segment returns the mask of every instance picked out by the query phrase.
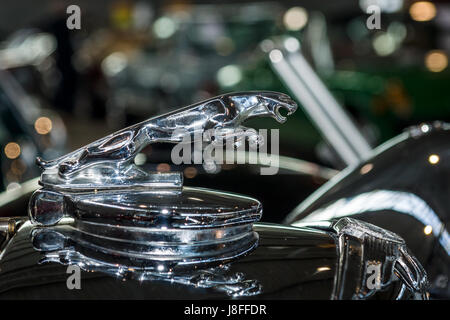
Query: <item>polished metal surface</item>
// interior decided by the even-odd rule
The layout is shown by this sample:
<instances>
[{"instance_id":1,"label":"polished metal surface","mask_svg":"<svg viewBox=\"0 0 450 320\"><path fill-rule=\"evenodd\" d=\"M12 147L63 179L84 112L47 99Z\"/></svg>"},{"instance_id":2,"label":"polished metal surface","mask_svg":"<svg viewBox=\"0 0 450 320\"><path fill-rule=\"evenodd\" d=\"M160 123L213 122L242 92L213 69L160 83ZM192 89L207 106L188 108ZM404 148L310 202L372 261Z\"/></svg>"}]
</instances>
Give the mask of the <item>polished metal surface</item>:
<instances>
[{"instance_id":1,"label":"polished metal surface","mask_svg":"<svg viewBox=\"0 0 450 320\"><path fill-rule=\"evenodd\" d=\"M15 230L3 242L0 258L0 298L7 298L126 298L189 298L194 299L219 298L360 299L376 298L389 299L426 299L426 273L408 252L403 239L392 233L369 224L348 218L337 221L294 227L258 223L263 208L258 200L240 195L201 188L183 187L181 173L147 173L134 166L132 159L148 143L183 141L183 136L173 135L175 128L185 123L198 122L198 126L187 126L189 136L210 129L220 129L225 138L250 138L237 130L248 117L268 115L282 122L286 119L280 115L278 109L284 107L293 112L297 106L286 96L273 93L237 93L219 97L148 121L118 132L53 161L37 160L44 170L40 182L43 187L33 194L29 203L30 220L20 222ZM80 267L86 291L70 291L65 283L66 267ZM383 264L380 287L369 288L369 269L372 264Z\"/></svg>"},{"instance_id":2,"label":"polished metal surface","mask_svg":"<svg viewBox=\"0 0 450 320\"><path fill-rule=\"evenodd\" d=\"M339 255L338 270L335 280L335 285L332 298L337 299L364 299L387 287L394 281L402 279L402 288L399 295L396 299L400 299L407 290L422 299L427 299L428 279L425 271L416 258L409 253L404 240L396 234L375 226L350 218L343 218L332 224L332 228L338 233L338 249ZM380 266L379 283L379 288L369 287L369 279L372 274L368 272L370 266ZM359 271L359 276L354 275Z\"/></svg>"},{"instance_id":3,"label":"polished metal surface","mask_svg":"<svg viewBox=\"0 0 450 320\"><path fill-rule=\"evenodd\" d=\"M58 228L37 226L27 221L19 223L18 229L7 244L2 246L0 262L0 298L43 299L71 299L75 298L92 299L234 299L255 297L263 299L427 299L424 289L427 276L407 251L401 238L375 226L352 219L346 218L334 223L320 223L306 227L290 227L272 224L255 223L252 228L259 238L258 246L253 248L238 258L214 264L192 264L183 268L167 268L167 264L161 263L159 268L137 266L134 258L123 258L84 246L82 235L78 239L67 218L61 221ZM381 261L386 262L381 274L382 287L368 290L369 266ZM69 290L66 284L68 267L78 266L82 271L80 290Z\"/></svg>"},{"instance_id":4,"label":"polished metal surface","mask_svg":"<svg viewBox=\"0 0 450 320\"><path fill-rule=\"evenodd\" d=\"M103 260L119 261L125 259L133 258L132 265L128 262L129 267L137 268L144 267L148 270L165 269L179 269L198 263L211 263L227 261L239 257L257 245L257 234L252 231L252 224L260 219L263 209L258 201L247 197L203 189L185 187L182 193L156 193L143 191L131 193L114 192L91 194L81 194L54 198L53 202L63 207L42 214L51 217L56 216L59 209L73 218L54 226L47 226L36 231L33 237L38 238L44 249L55 245L53 240L60 244L68 243L77 251L83 249L99 252ZM45 200L34 202L38 210L44 210L49 196L44 192ZM51 244L47 244L46 239L50 239ZM63 245L57 249L66 249ZM41 194L38 190L35 194Z\"/></svg>"},{"instance_id":5,"label":"polished metal surface","mask_svg":"<svg viewBox=\"0 0 450 320\"><path fill-rule=\"evenodd\" d=\"M183 187L182 172L147 173L134 164L134 156L148 144L165 142L176 143L184 142L187 134L192 142L205 137L209 130L214 130L214 135L237 143L245 138L261 144L255 131L244 131L243 122L253 117L270 116L282 123L287 119L279 113L281 108L286 109L288 115L294 112L298 106L286 95L272 92L243 92L223 95L140 123L103 138L53 161L36 160L43 170L40 181L42 188L34 192L29 203L29 212L32 223L43 227L32 234L37 249L44 250L51 248L70 252L70 256L75 256L86 250L100 256L99 260L111 262L126 260L124 264L135 269L143 268L147 271L178 270L197 264L207 264L224 263L247 253L257 246L258 236L252 229L252 224L261 219L262 207L259 201L248 197L206 189Z\"/></svg>"},{"instance_id":6,"label":"polished metal surface","mask_svg":"<svg viewBox=\"0 0 450 320\"><path fill-rule=\"evenodd\" d=\"M225 140L229 138L240 140L247 138L257 140L258 136L250 136L243 124L246 120L256 117L271 117L282 123L287 119L279 113L281 109L286 109L288 116L297 110L297 104L285 94L270 92L242 92L222 95L148 120L121 130L55 160L47 161L38 158L37 163L44 171L41 177L41 184L49 189L62 190L110 189L114 187L127 185L131 182L133 189L135 184L145 187L153 187L151 175L144 172L135 166L132 161L139 151L149 144L156 143L181 143L187 134L191 136L193 143L199 136L204 139L202 134L209 130L213 130Z\"/></svg>"},{"instance_id":7,"label":"polished metal surface","mask_svg":"<svg viewBox=\"0 0 450 320\"><path fill-rule=\"evenodd\" d=\"M60 242L60 237L51 237L52 233L47 227L42 227L25 222L0 254L0 299L14 298L31 299L35 298L62 299L76 298L97 299L220 299L257 297L263 299L329 299L333 286L336 262L336 249L333 237L324 231L307 228L296 228L256 223L252 230L259 235L258 246L239 258L234 260L215 264L194 264L183 269L137 268L133 266L134 258L123 259L84 247L71 241ZM66 268L72 265L81 267L81 290L69 290L66 286L67 275Z\"/></svg>"},{"instance_id":8,"label":"polished metal surface","mask_svg":"<svg viewBox=\"0 0 450 320\"><path fill-rule=\"evenodd\" d=\"M406 242L407 246L424 267L429 277L431 298L450 298L449 278L450 274L450 237L448 231L450 200L450 125L440 122L422 124L409 128L402 134L376 149L373 157L356 167L345 170L336 176L297 207L285 220L286 224L295 225L309 224L319 220L333 220L345 217L351 217L366 221L399 234Z\"/></svg>"},{"instance_id":9,"label":"polished metal surface","mask_svg":"<svg viewBox=\"0 0 450 320\"><path fill-rule=\"evenodd\" d=\"M27 299L41 298L54 299L112 299L234 299L255 297L261 299L424 299L422 288L408 287L404 278L398 276L393 265L403 259L402 253L403 243L398 237L364 223L359 223L348 219L328 226L292 227L270 224L254 223L252 230L259 235L258 246L249 251L238 259L215 264L195 264L182 269L151 268L135 267L133 258L123 259L84 247L72 238L55 235L55 229L33 225L29 222L24 222L2 252L0 262L0 299L16 298ZM382 288L365 293L362 289L367 279L366 266L374 259L387 258L392 263L383 270L383 279L389 280ZM78 266L81 270L81 290L69 290L66 285L68 266ZM400 250L378 250L371 241L375 238L388 244L387 248ZM422 281L426 278L415 275L405 268L410 279ZM353 243L343 242L343 247L337 247L342 237L353 239ZM64 230L62 222L59 231Z\"/></svg>"}]
</instances>

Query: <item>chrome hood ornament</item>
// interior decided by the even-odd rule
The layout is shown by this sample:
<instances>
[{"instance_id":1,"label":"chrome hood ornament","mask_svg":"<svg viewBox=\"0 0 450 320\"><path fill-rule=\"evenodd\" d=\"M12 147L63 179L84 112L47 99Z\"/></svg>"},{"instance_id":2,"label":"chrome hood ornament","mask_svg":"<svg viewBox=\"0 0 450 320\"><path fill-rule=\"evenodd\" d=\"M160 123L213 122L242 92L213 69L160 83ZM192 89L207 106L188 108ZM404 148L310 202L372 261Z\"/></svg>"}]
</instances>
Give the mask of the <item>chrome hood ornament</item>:
<instances>
[{"instance_id":1,"label":"chrome hood ornament","mask_svg":"<svg viewBox=\"0 0 450 320\"><path fill-rule=\"evenodd\" d=\"M223 95L153 118L121 130L89 144L55 160L48 161L38 158L36 163L44 170L40 181L43 186L53 190L98 190L123 189L128 186L134 189L138 187L148 188L153 186L160 187L163 182L173 181L174 177L169 177L145 173L134 165L133 160L138 153L147 145L155 143L181 143L186 134L191 135L191 141L195 141L196 134L204 132L211 129L220 131L224 139L230 138L245 139L245 135L239 136L246 128L242 125L245 121L255 117L271 117L282 123L286 121L285 117L280 114L280 109L286 109L289 116L296 111L297 107L296 103L284 94L272 92L243 92ZM183 182L179 180L174 184L179 185Z\"/></svg>"},{"instance_id":2,"label":"chrome hood ornament","mask_svg":"<svg viewBox=\"0 0 450 320\"><path fill-rule=\"evenodd\" d=\"M209 263L223 263L247 253L256 246L258 237L251 225L261 218L262 207L259 201L248 197L206 189L184 187L181 172L147 173L134 164L134 158L146 145L154 143L180 143L185 136L177 135L177 128L193 137L210 129L218 130L224 139L251 139L243 126L244 121L254 117L269 116L282 123L287 119L280 114L280 108L286 109L289 116L298 107L287 95L273 92L242 92L222 95L145 121L109 135L55 160L47 161L38 158L37 163L43 170L40 181L42 187L32 195L29 205L29 214L32 222L39 228L47 230L42 235L61 235L58 250L71 248L92 260L155 271L180 269L187 265Z\"/></svg>"}]
</instances>

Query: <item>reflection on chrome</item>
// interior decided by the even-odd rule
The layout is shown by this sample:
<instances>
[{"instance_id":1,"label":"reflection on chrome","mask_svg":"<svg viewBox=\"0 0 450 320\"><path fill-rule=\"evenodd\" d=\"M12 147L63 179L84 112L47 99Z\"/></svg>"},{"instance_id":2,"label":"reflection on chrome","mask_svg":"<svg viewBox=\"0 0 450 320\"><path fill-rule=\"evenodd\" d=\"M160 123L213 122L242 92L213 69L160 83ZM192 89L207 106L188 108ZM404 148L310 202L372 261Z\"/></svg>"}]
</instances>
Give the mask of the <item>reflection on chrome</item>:
<instances>
[{"instance_id":1,"label":"reflection on chrome","mask_svg":"<svg viewBox=\"0 0 450 320\"><path fill-rule=\"evenodd\" d=\"M212 129L223 132L224 140L251 138L240 133L247 129L241 125L247 120L256 117L271 117L282 124L287 119L279 112L284 108L289 116L297 109L296 103L285 94L273 92L242 92L222 95L139 123L102 138L55 160L48 161L38 158L37 163L43 170L39 183L44 187L34 192L29 203L29 216L34 228L32 234L33 248L43 254L42 262L51 261L67 264L76 264L86 271L98 271L120 276L126 271L128 275L139 280L158 279L221 290L232 296L245 296L257 294L262 290L257 282L244 279L242 274L226 274L223 266L255 249L258 244L258 234L253 231L253 223L261 219L262 207L258 200L240 195L205 189L183 186L182 172L170 172L170 164L162 163L157 166L158 172L146 172L136 165L144 162L140 152L147 145L155 143L180 143L186 136L195 138Z\"/></svg>"},{"instance_id":2,"label":"reflection on chrome","mask_svg":"<svg viewBox=\"0 0 450 320\"><path fill-rule=\"evenodd\" d=\"M354 197L340 199L325 207L315 211L303 219L291 225L298 226L303 225L308 222L326 220L360 214L366 212L386 210L390 210L409 215L420 221L423 225L431 227L428 229L438 238L440 243L449 256L450 254L450 236L442 221L438 217L431 207L422 199L418 196L412 193L400 191L382 190L377 190L360 194Z\"/></svg>"},{"instance_id":3,"label":"reflection on chrome","mask_svg":"<svg viewBox=\"0 0 450 320\"><path fill-rule=\"evenodd\" d=\"M335 284L332 299L364 299L374 295L377 290L388 286L391 282L401 280L402 289L396 299L402 299L407 291L423 299L428 299L427 295L428 279L425 271L415 257L410 254L403 239L394 233L371 224L347 217L333 223L332 228L337 234L339 255L338 264L338 271L335 277ZM379 288L369 285L370 274L369 265L380 265L378 277L379 281ZM358 270L360 277L349 276L352 272L349 267L351 261L359 261L360 269ZM384 254L380 256L380 249Z\"/></svg>"},{"instance_id":4,"label":"reflection on chrome","mask_svg":"<svg viewBox=\"0 0 450 320\"><path fill-rule=\"evenodd\" d=\"M192 286L198 288L209 288L226 294L232 297L245 297L257 295L262 292L262 287L257 280L245 279L245 275L240 272L229 272L229 265L219 265L218 267L175 273L167 270L163 264L157 266L157 270L134 269L127 266L111 263L107 263L87 257L73 250L65 250L46 252L40 261L41 264L53 262L65 265L76 265L86 272L101 272L125 281L130 280L145 281L154 280L167 281L171 283L175 283Z\"/></svg>"},{"instance_id":5,"label":"reflection on chrome","mask_svg":"<svg viewBox=\"0 0 450 320\"><path fill-rule=\"evenodd\" d=\"M63 218L57 226L47 227L32 227L31 238L33 247L40 255L39 264L54 262L64 265L76 265L86 272L100 272L124 280L136 280L141 281L160 280L203 288L211 288L233 297L257 295L263 291L258 281L246 279L242 273L229 271L229 263L255 249L258 241L258 234L252 230L251 225L243 225L229 226L225 228L187 229L173 227L167 228L131 227L95 223L67 218Z\"/></svg>"}]
</instances>

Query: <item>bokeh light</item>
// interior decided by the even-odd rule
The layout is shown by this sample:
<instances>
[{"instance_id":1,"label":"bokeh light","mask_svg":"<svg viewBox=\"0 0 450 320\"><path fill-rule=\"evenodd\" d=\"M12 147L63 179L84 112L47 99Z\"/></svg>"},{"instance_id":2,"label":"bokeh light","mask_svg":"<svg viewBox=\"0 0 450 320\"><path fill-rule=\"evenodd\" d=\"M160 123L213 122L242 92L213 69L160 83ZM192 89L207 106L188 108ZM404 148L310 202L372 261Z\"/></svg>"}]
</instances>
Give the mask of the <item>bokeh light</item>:
<instances>
[{"instance_id":1,"label":"bokeh light","mask_svg":"<svg viewBox=\"0 0 450 320\"><path fill-rule=\"evenodd\" d=\"M281 51L277 49L275 49L270 52L269 57L272 62L277 63L283 60L283 55Z\"/></svg>"},{"instance_id":2,"label":"bokeh light","mask_svg":"<svg viewBox=\"0 0 450 320\"><path fill-rule=\"evenodd\" d=\"M434 50L429 52L428 52L425 57L425 65L427 69L433 72L440 72L447 68L448 64L448 60L447 55L442 51L438 50Z\"/></svg>"},{"instance_id":3,"label":"bokeh light","mask_svg":"<svg viewBox=\"0 0 450 320\"><path fill-rule=\"evenodd\" d=\"M433 164L437 164L440 160L440 157L439 156L435 154L431 154L428 159L429 163L435 165Z\"/></svg>"},{"instance_id":4,"label":"bokeh light","mask_svg":"<svg viewBox=\"0 0 450 320\"><path fill-rule=\"evenodd\" d=\"M374 38L373 43L373 47L376 53L380 56L387 56L391 54L395 51L397 47L397 43L395 39L391 34L387 33L380 33Z\"/></svg>"},{"instance_id":5,"label":"bokeh light","mask_svg":"<svg viewBox=\"0 0 450 320\"><path fill-rule=\"evenodd\" d=\"M298 40L296 38L292 37L288 37L288 38L284 40L284 47L290 52L295 52L299 50L300 48L300 44Z\"/></svg>"},{"instance_id":6,"label":"bokeh light","mask_svg":"<svg viewBox=\"0 0 450 320\"><path fill-rule=\"evenodd\" d=\"M300 30L307 24L308 20L308 14L306 10L304 8L300 7L293 7L286 11L284 15L283 20L284 25L286 29L292 31L296 31Z\"/></svg>"},{"instance_id":7,"label":"bokeh light","mask_svg":"<svg viewBox=\"0 0 450 320\"><path fill-rule=\"evenodd\" d=\"M369 173L373 168L373 164L371 163L369 163L365 165L360 169L360 174L363 175Z\"/></svg>"},{"instance_id":8,"label":"bokeh light","mask_svg":"<svg viewBox=\"0 0 450 320\"><path fill-rule=\"evenodd\" d=\"M124 70L127 65L127 58L125 54L121 52L113 52L105 58L102 62L101 66L104 73L109 76L113 76Z\"/></svg>"},{"instance_id":9,"label":"bokeh light","mask_svg":"<svg viewBox=\"0 0 450 320\"><path fill-rule=\"evenodd\" d=\"M21 153L21 149L19 145L15 142L10 142L5 146L4 151L4 152L7 158L11 159L15 159L19 157Z\"/></svg>"},{"instance_id":10,"label":"bokeh light","mask_svg":"<svg viewBox=\"0 0 450 320\"><path fill-rule=\"evenodd\" d=\"M147 160L147 156L143 153L138 153L135 158L134 161L135 164L139 166L143 165L145 164Z\"/></svg>"},{"instance_id":11,"label":"bokeh light","mask_svg":"<svg viewBox=\"0 0 450 320\"><path fill-rule=\"evenodd\" d=\"M158 164L156 169L158 173L159 172L163 173L166 172L170 172L171 168L169 164L165 163L161 163L159 164Z\"/></svg>"},{"instance_id":12,"label":"bokeh light","mask_svg":"<svg viewBox=\"0 0 450 320\"><path fill-rule=\"evenodd\" d=\"M241 81L242 77L242 73L239 67L235 65L227 65L229 66L222 67L217 73L217 80L220 85L225 87L229 87L233 86L237 84Z\"/></svg>"},{"instance_id":13,"label":"bokeh light","mask_svg":"<svg viewBox=\"0 0 450 320\"><path fill-rule=\"evenodd\" d=\"M154 34L159 38L163 39L170 38L175 32L177 28L177 26L174 20L168 17L163 16L157 19L154 24L153 27Z\"/></svg>"},{"instance_id":14,"label":"bokeh light","mask_svg":"<svg viewBox=\"0 0 450 320\"><path fill-rule=\"evenodd\" d=\"M188 167L184 169L184 175L185 177L190 179L195 177L197 174L197 169L194 167Z\"/></svg>"},{"instance_id":15,"label":"bokeh light","mask_svg":"<svg viewBox=\"0 0 450 320\"><path fill-rule=\"evenodd\" d=\"M47 117L40 117L35 121L34 126L35 129L38 134L45 135L49 133L52 129L52 120Z\"/></svg>"},{"instance_id":16,"label":"bokeh light","mask_svg":"<svg viewBox=\"0 0 450 320\"><path fill-rule=\"evenodd\" d=\"M431 2L427 1L420 1L412 4L409 10L410 15L413 20L423 22L432 20L436 15L436 9L435 5Z\"/></svg>"}]
</instances>

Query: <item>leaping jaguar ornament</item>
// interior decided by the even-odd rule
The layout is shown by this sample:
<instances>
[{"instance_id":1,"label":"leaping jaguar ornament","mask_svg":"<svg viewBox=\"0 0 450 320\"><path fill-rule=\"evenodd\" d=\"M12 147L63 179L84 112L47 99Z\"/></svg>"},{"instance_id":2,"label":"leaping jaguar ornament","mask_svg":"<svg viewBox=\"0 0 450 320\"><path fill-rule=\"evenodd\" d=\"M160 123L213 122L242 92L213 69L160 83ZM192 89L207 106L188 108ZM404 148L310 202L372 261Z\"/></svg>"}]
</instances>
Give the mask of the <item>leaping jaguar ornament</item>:
<instances>
[{"instance_id":1,"label":"leaping jaguar ornament","mask_svg":"<svg viewBox=\"0 0 450 320\"><path fill-rule=\"evenodd\" d=\"M148 175L140 169L133 165L133 158L146 146L153 143L180 143L187 133L194 137L208 130L212 129L221 131L225 140L229 137L236 138L253 138L243 134L247 128L243 126L244 121L257 117L271 117L280 123L286 122L286 118L279 111L284 108L289 116L296 111L297 105L288 95L275 92L238 92L219 96L152 118L109 135L91 143L55 160L47 161L37 157L37 163L44 171L41 177L41 184L54 189L97 189L108 188L129 183L130 179L137 183L144 183Z\"/></svg>"}]
</instances>

